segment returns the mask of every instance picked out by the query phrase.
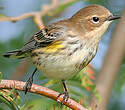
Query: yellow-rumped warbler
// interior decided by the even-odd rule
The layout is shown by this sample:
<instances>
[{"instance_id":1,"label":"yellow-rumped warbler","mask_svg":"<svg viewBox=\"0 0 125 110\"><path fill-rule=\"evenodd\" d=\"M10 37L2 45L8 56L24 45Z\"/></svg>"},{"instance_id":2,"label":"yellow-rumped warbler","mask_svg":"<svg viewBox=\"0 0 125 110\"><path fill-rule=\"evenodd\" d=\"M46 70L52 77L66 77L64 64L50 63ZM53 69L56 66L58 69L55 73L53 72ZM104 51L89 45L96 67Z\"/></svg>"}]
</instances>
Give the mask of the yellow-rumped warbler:
<instances>
[{"instance_id":1,"label":"yellow-rumped warbler","mask_svg":"<svg viewBox=\"0 0 125 110\"><path fill-rule=\"evenodd\" d=\"M65 84L65 80L80 72L93 58L96 54L99 42L102 36L107 29L112 20L118 19L121 17L117 16L113 16L111 12L102 6L98 5L91 5L84 8L79 11L69 19L60 21L49 25L32 36L32 37L24 46L24 47L18 50L6 53L4 56L7 57L13 57L20 58L31 57L32 61L36 68L32 75L27 82L25 87L26 91L27 92L31 87L33 80L33 76L37 69L41 72L46 76L53 79L59 79L63 81L63 84L65 91L58 96L64 94L64 97L62 103L64 103L64 101L68 100L69 95Z\"/></svg>"}]
</instances>

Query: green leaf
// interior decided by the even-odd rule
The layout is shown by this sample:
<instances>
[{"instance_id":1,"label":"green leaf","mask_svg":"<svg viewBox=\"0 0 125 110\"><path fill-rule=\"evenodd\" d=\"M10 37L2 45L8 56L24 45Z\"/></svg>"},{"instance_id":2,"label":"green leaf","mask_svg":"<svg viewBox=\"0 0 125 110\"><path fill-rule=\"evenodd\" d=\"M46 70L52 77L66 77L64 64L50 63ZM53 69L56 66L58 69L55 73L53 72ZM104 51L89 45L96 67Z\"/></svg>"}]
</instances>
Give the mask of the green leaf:
<instances>
[{"instance_id":1,"label":"green leaf","mask_svg":"<svg viewBox=\"0 0 125 110\"><path fill-rule=\"evenodd\" d=\"M10 90L5 89L1 90L0 91L1 100L2 104L3 102L10 107L12 107L16 108L14 110L16 109L17 110L17 109L20 110L20 107L17 103L18 99L19 101L19 96L15 90L14 88ZM3 99L3 100L2 101L2 99ZM5 100L6 100L6 101L5 102ZM10 106L10 105L11 105L12 106Z\"/></svg>"},{"instance_id":2,"label":"green leaf","mask_svg":"<svg viewBox=\"0 0 125 110\"><path fill-rule=\"evenodd\" d=\"M1 95L0 94L0 99L1 103L3 103L7 105L11 110L16 110L16 108L13 103L8 101Z\"/></svg>"}]
</instances>

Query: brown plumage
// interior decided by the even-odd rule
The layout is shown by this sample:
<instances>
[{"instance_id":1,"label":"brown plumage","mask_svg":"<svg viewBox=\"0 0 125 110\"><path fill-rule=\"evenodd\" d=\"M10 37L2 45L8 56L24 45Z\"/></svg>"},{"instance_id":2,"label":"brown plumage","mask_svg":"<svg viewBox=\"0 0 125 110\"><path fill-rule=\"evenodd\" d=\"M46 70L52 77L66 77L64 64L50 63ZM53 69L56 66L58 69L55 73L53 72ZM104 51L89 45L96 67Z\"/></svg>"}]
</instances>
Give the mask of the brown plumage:
<instances>
[{"instance_id":1,"label":"brown plumage","mask_svg":"<svg viewBox=\"0 0 125 110\"><path fill-rule=\"evenodd\" d=\"M69 19L60 21L49 25L32 36L32 37L24 46L24 47L16 51L10 52L9 52L3 56L8 57L14 56L18 58L23 58L29 56L32 58L33 63L39 71L40 71L46 76L50 78L63 80L63 84L66 91L62 93L65 94L63 102L64 104L65 99L68 99L68 94L67 90L65 86L64 80L70 78L74 75L81 71L84 67L88 65L89 62L93 59L96 54L99 42L102 36L107 29L112 20L118 19L121 18L117 16L113 16L113 14L107 9L102 6L98 5L91 5L84 8L79 11ZM26 85L26 89L27 91L31 87L32 81L30 78ZM34 76L32 75L31 79Z\"/></svg>"}]
</instances>

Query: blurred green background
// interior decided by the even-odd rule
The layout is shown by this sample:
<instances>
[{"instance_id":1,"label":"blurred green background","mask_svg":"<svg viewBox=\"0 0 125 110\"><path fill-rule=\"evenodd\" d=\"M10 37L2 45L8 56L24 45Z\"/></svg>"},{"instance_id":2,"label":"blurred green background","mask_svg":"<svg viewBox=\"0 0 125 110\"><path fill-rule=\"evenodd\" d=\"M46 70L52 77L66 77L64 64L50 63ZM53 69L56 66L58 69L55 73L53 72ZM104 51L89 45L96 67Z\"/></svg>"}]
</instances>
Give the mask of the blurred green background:
<instances>
[{"instance_id":1,"label":"blurred green background","mask_svg":"<svg viewBox=\"0 0 125 110\"><path fill-rule=\"evenodd\" d=\"M2 56L3 53L10 50L14 50L22 47L26 42L33 34L34 33L39 30L39 29L33 21L32 18L28 18L14 23L12 23L8 21L0 22L0 72L2 72L2 79L10 79L21 80L26 81L31 74L34 68L34 67L31 62L26 74L21 70L23 75L19 75L22 77L15 76L17 71L16 71L21 62L25 62L25 58L24 60L11 59L7 59ZM115 26L117 22L116 20L109 28L107 32L105 34L99 46L98 52L96 56L91 63L93 69L88 67L87 70L82 71L80 74L68 80L68 86L70 93L71 98L75 99L77 102L81 102L83 105L87 107L89 102L90 96L90 94L97 94L95 91L92 78L88 75L89 73L89 69L97 73L101 67L104 57L106 54L110 40L112 39L111 37L112 31ZM70 17L80 9L90 4L99 4L104 6L110 10L113 13L117 15L121 14L122 11L125 5L125 0L76 0L76 2L75 2L58 7L58 9L53 10L52 14L48 16L49 15L47 15L43 17L43 21L45 25L52 23L59 20L65 19ZM52 110L55 108L60 109L59 104L56 102L46 97L35 94L29 93L25 96L24 92L18 91L16 100L14 99L11 105L8 101L4 100L1 96L3 92L4 91L0 90L0 110L18 109L27 110ZM34 11L39 11L44 4L49 4L51 0L19 0L21 1L13 0L0 0L0 17L3 17L3 15L10 16L18 16L24 13L26 13ZM125 110L125 94L124 92L125 88L124 83L125 85L125 61L124 59L120 69L119 74L113 88L112 94L108 108L108 110ZM38 72L37 72L34 79L34 83L42 85L50 88L59 92L61 92L63 89L60 81L54 81L47 78ZM13 98L16 96L12 96L9 94L16 90L12 90L8 92L7 93L7 97L9 98ZM86 89L86 86L90 88L92 89L90 90ZM85 79L89 80L87 83ZM83 98L84 99L84 103L82 103ZM88 85L88 82L92 82L90 83ZM66 109L64 105L63 108Z\"/></svg>"}]
</instances>

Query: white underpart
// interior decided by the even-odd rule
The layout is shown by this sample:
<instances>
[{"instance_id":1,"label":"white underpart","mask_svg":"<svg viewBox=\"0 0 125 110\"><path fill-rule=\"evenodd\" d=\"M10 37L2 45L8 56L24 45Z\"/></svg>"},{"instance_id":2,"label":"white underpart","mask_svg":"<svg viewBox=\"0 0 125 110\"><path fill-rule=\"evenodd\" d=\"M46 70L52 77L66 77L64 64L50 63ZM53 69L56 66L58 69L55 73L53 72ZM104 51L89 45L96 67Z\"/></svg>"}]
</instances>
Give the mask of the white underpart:
<instances>
[{"instance_id":1,"label":"white underpart","mask_svg":"<svg viewBox=\"0 0 125 110\"><path fill-rule=\"evenodd\" d=\"M69 48L71 49L67 49L67 53L68 51L72 51L75 48L79 47L81 43L83 44L83 48L78 50L73 54L72 54L69 58L65 52L65 54L61 54L54 56L56 55L49 55L49 57L47 57L46 53L45 55L41 54L41 56L39 56L41 60L39 61L41 64L41 66L37 67L39 71L43 73L46 76L50 78L57 79L65 79L70 78L74 75L81 71L81 69L77 68L76 65L79 64L83 63L83 61L85 61L89 54L89 52L92 52L93 54L93 56L90 56L90 58L86 60L90 60L95 56L97 49L98 46L95 46L96 43L98 45L99 40L100 40L103 33L105 32L108 27L108 25L111 23L109 22L105 22L102 26L102 28L99 28L96 30L98 32L93 32L89 33L91 37L92 36L95 36L90 40L93 41L86 45L90 45L88 46L92 48L87 48L85 43L87 43L81 39L79 39L79 43L78 44L74 44L74 45ZM34 59L36 58L32 59L33 61L37 59ZM104 32L100 32L103 30ZM103 29L101 30L99 29ZM64 43L66 43L65 41ZM97 34L94 34L95 33ZM73 41L73 38L72 39ZM74 39L75 41L75 38Z\"/></svg>"},{"instance_id":2,"label":"white underpart","mask_svg":"<svg viewBox=\"0 0 125 110\"><path fill-rule=\"evenodd\" d=\"M77 68L76 67L77 64L81 64L84 60L86 56L87 58L88 53L86 52L84 51L86 51L86 47L85 47L81 50L79 50L72 55L68 57L67 55L60 55L52 56L54 55L49 55L49 57L46 57L46 55L42 55L39 57L43 60L40 60L41 66L38 67L39 70L46 76L50 78L57 79L66 79L71 77L76 74L81 70ZM96 54L96 51L95 52Z\"/></svg>"}]
</instances>

